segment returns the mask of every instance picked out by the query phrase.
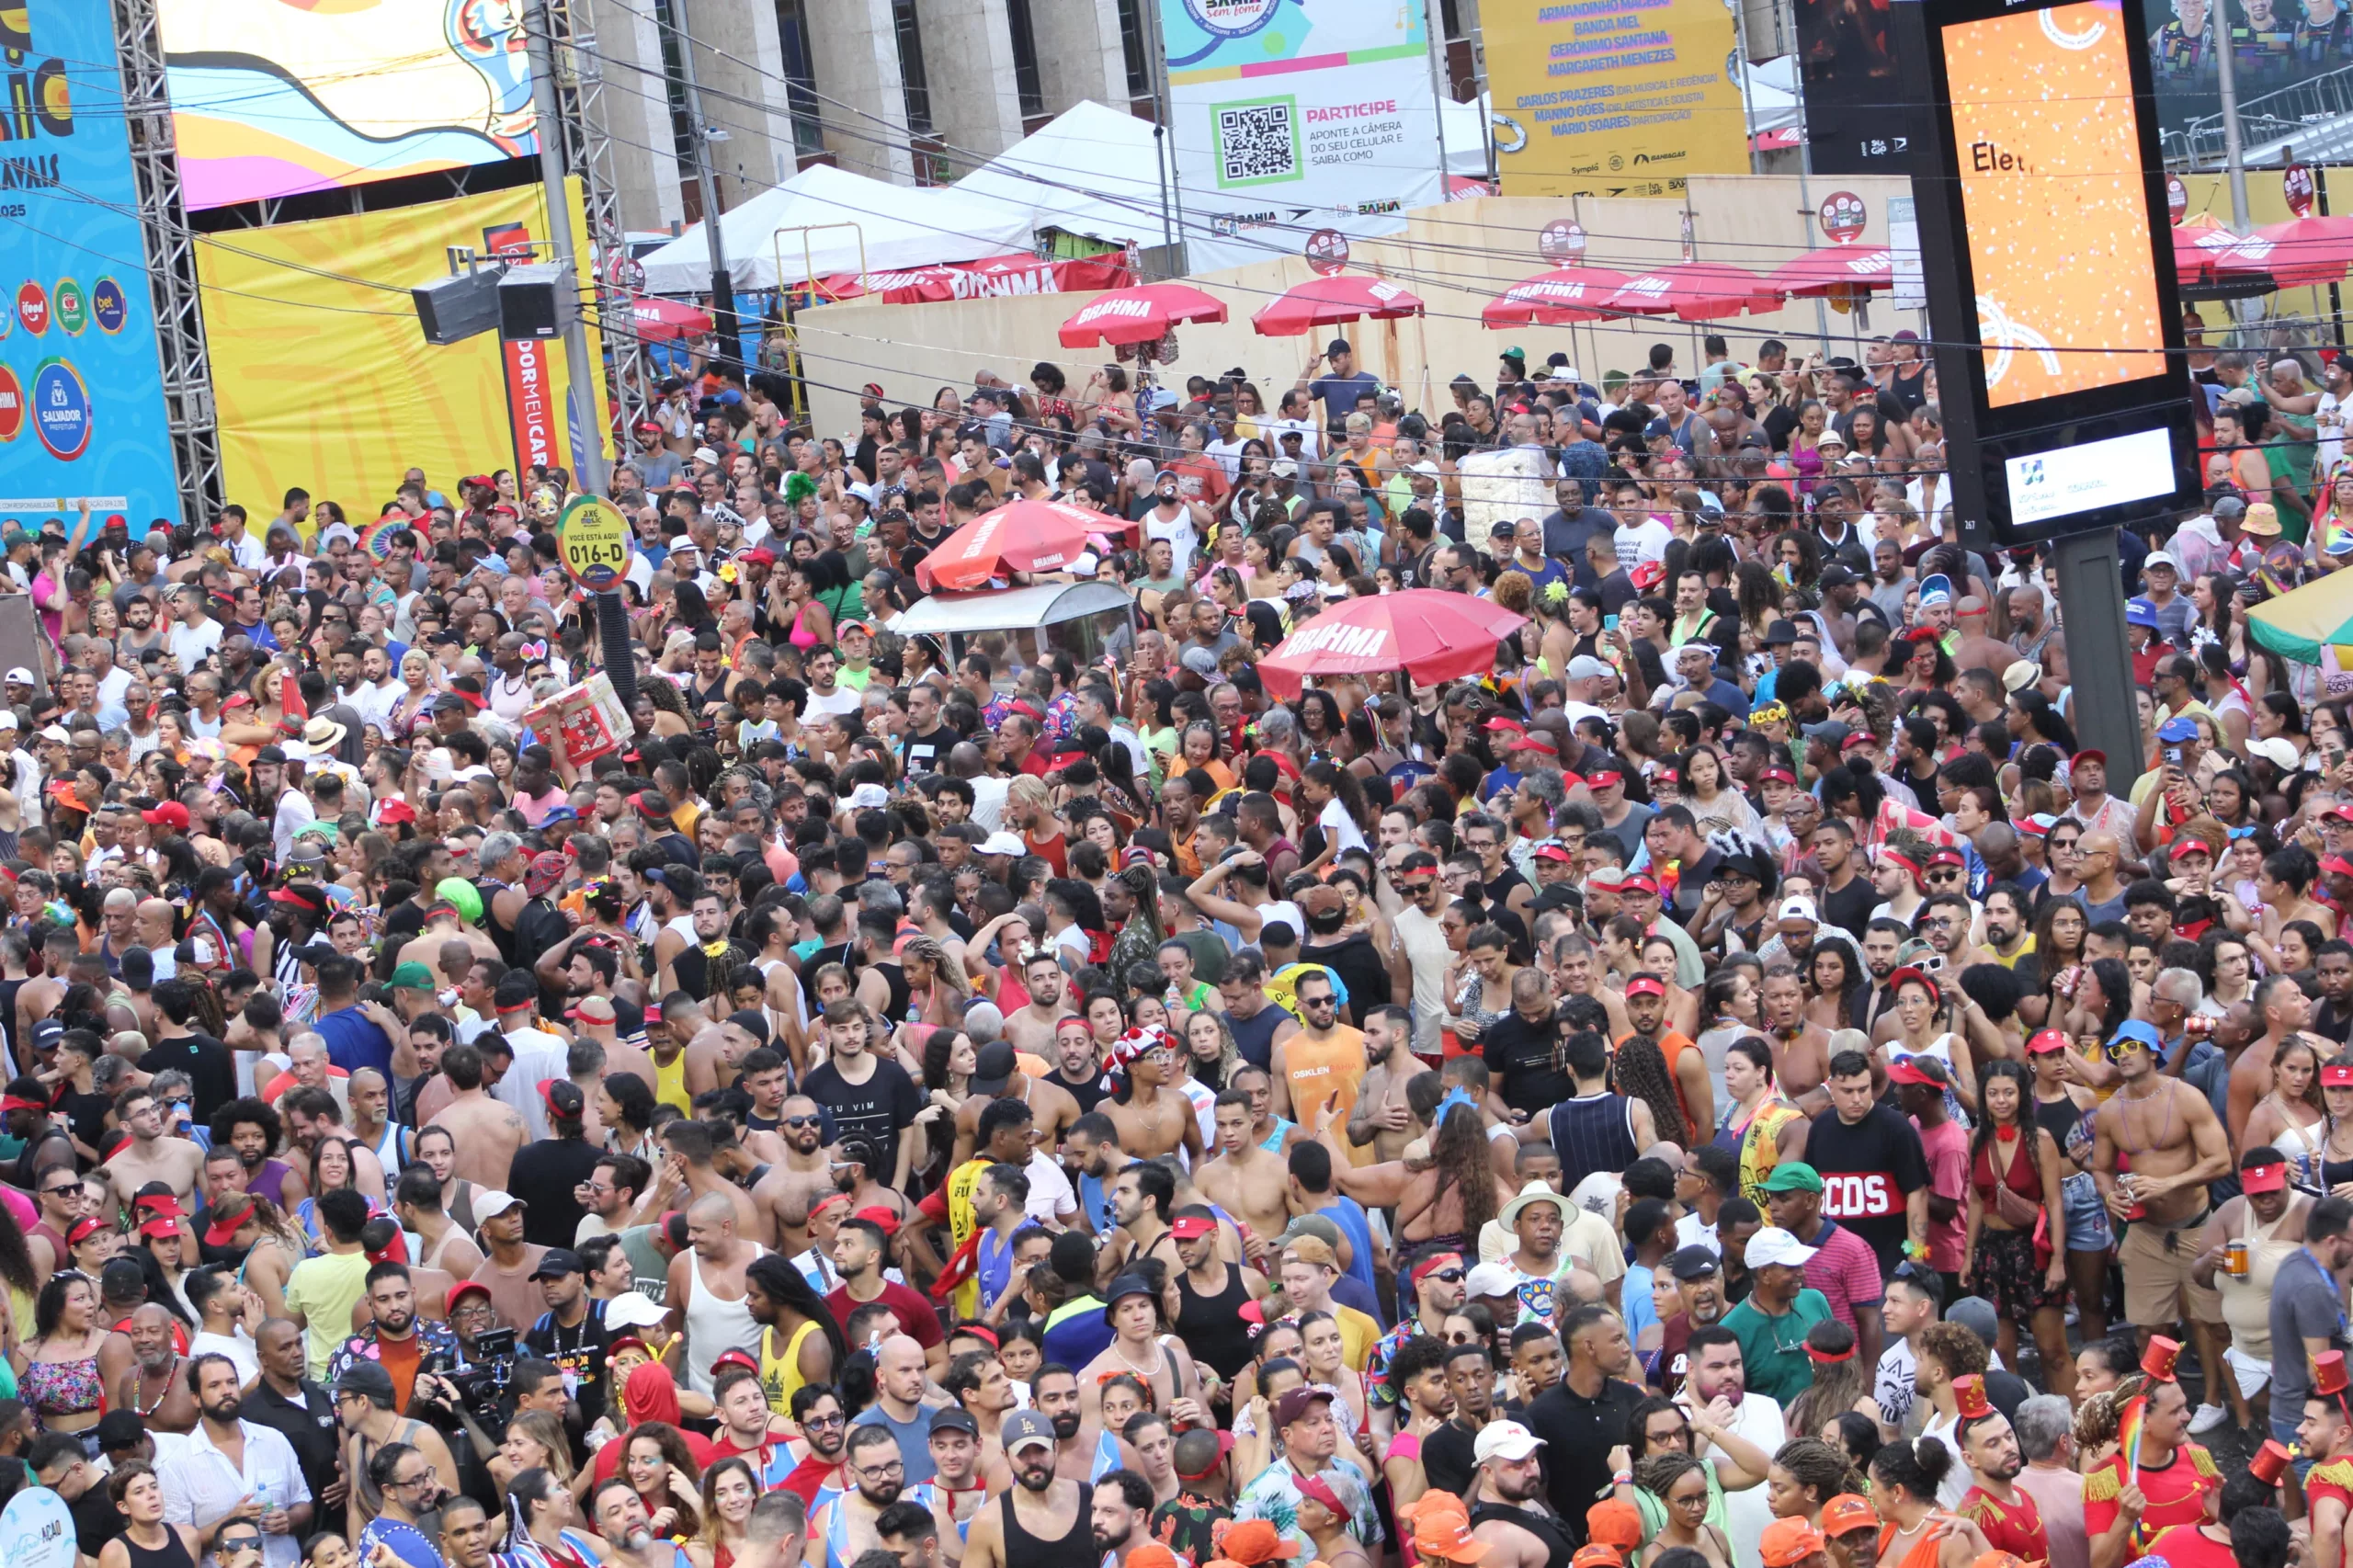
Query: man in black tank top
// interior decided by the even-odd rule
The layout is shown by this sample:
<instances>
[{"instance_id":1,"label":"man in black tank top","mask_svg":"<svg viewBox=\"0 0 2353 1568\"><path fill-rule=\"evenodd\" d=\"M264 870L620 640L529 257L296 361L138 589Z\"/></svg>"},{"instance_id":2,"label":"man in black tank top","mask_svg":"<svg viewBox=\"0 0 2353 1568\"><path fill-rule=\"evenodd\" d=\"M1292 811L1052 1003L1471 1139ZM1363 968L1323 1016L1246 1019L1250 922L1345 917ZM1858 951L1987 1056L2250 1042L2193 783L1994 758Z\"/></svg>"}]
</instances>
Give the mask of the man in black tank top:
<instances>
[{"instance_id":1,"label":"man in black tank top","mask_svg":"<svg viewBox=\"0 0 2353 1568\"><path fill-rule=\"evenodd\" d=\"M1057 1449L1052 1422L1034 1410L1017 1410L1006 1415L999 1433L1016 1483L972 1517L962 1560L965 1568L1100 1568L1103 1554L1095 1547L1092 1525L1092 1487L1086 1483L1058 1478L1055 1468Z\"/></svg>"},{"instance_id":2,"label":"man in black tank top","mask_svg":"<svg viewBox=\"0 0 2353 1568\"><path fill-rule=\"evenodd\" d=\"M1174 1211L1169 1229L1185 1272L1176 1278L1181 1307L1175 1325L1176 1333L1197 1361L1205 1363L1230 1382L1252 1358L1254 1351L1249 1324L1243 1320L1241 1309L1266 1290L1264 1278L1248 1270L1227 1266L1218 1255L1218 1225L1213 1212L1204 1205L1188 1205Z\"/></svg>"},{"instance_id":3,"label":"man in black tank top","mask_svg":"<svg viewBox=\"0 0 2353 1568\"><path fill-rule=\"evenodd\" d=\"M1493 1568L1511 1568L1511 1564L1561 1563L1574 1554L1574 1543L1563 1522L1545 1503L1541 1456L1543 1442L1518 1422L1491 1421L1481 1430L1473 1449L1478 1465L1469 1503L1469 1517L1475 1537L1500 1551L1487 1560Z\"/></svg>"}]
</instances>

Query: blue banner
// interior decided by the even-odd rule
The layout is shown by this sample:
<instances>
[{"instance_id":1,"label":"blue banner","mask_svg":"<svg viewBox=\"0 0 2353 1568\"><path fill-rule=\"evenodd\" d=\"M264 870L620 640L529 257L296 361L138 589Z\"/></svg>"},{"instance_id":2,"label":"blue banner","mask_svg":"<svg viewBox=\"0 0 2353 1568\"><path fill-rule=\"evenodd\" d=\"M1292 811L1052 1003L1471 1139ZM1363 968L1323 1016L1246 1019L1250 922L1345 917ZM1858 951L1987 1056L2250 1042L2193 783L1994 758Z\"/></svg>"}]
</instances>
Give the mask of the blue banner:
<instances>
[{"instance_id":1,"label":"blue banner","mask_svg":"<svg viewBox=\"0 0 2353 1568\"><path fill-rule=\"evenodd\" d=\"M152 519L177 520L180 510L164 398L159 351L109 6L86 0L33 0L0 9L0 521L35 529L54 516L78 532L85 502L93 532L118 517L141 535Z\"/></svg>"}]
</instances>

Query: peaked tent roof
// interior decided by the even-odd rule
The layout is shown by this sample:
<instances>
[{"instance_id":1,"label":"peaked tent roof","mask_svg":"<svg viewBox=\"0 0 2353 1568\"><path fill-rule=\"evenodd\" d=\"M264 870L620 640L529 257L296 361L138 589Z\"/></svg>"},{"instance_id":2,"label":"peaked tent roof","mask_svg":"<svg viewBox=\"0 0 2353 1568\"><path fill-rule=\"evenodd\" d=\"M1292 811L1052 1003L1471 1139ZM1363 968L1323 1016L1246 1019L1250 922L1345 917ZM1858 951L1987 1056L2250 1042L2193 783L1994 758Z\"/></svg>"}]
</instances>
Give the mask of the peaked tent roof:
<instances>
[{"instance_id":1,"label":"peaked tent roof","mask_svg":"<svg viewBox=\"0 0 2353 1568\"><path fill-rule=\"evenodd\" d=\"M720 232L735 289L767 290L841 272L897 270L972 259L1030 247L1033 225L1028 209L961 194L951 187L902 187L820 164L722 213ZM647 293L696 294L709 290L710 268L704 230L699 223L643 258ZM849 223L858 228L833 227L797 232L812 226Z\"/></svg>"}]
</instances>

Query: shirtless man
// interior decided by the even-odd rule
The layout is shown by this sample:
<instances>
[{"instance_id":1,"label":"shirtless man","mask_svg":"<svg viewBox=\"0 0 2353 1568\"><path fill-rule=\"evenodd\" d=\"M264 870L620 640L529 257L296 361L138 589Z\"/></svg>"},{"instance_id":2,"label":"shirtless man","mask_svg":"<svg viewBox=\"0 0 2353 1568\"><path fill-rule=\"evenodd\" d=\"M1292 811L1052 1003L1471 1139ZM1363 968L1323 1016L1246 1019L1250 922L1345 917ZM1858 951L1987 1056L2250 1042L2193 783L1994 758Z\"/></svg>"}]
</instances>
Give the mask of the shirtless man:
<instances>
[{"instance_id":1,"label":"shirtless man","mask_svg":"<svg viewBox=\"0 0 2353 1568\"><path fill-rule=\"evenodd\" d=\"M1278 1154L1286 1152L1291 1143L1311 1134L1308 1128L1277 1115L1273 1108L1273 1077L1267 1070L1245 1063L1236 1068L1228 1085L1248 1095L1253 1116L1252 1140Z\"/></svg>"},{"instance_id":2,"label":"shirtless man","mask_svg":"<svg viewBox=\"0 0 2353 1568\"><path fill-rule=\"evenodd\" d=\"M452 1089L448 1104L434 1115L426 1126L447 1130L455 1150L455 1170L460 1177L487 1190L505 1191L514 1156L529 1138L524 1118L508 1104L489 1095L483 1086L484 1072L481 1052L472 1046L460 1045L443 1052L441 1072Z\"/></svg>"},{"instance_id":3,"label":"shirtless man","mask_svg":"<svg viewBox=\"0 0 2353 1568\"><path fill-rule=\"evenodd\" d=\"M1031 954L1023 963L1023 981L1031 1000L1005 1017L1005 1038L1023 1052L1052 1060L1055 1020L1074 1014L1068 1003L1064 975L1053 952L1047 950Z\"/></svg>"},{"instance_id":4,"label":"shirtless man","mask_svg":"<svg viewBox=\"0 0 2353 1568\"><path fill-rule=\"evenodd\" d=\"M1368 1143L1372 1145L1371 1160L1377 1163L1399 1158L1404 1145L1414 1136L1412 1113L1406 1103L1406 1084L1426 1068L1411 1052L1412 1021L1409 1008L1392 1004L1376 1007L1367 1017L1364 1034L1368 1069L1347 1121L1347 1141L1360 1151Z\"/></svg>"},{"instance_id":5,"label":"shirtless man","mask_svg":"<svg viewBox=\"0 0 2353 1568\"><path fill-rule=\"evenodd\" d=\"M483 1262L483 1254L467 1232L445 1210L442 1187L428 1165L418 1165L403 1171L393 1186L394 1211L403 1227L417 1235L420 1250L412 1274L424 1270L443 1270L457 1278L469 1278Z\"/></svg>"},{"instance_id":6,"label":"shirtless man","mask_svg":"<svg viewBox=\"0 0 2353 1568\"><path fill-rule=\"evenodd\" d=\"M751 1198L758 1211L767 1244L788 1257L797 1257L809 1247L809 1211L815 1203L835 1190L833 1171L823 1144L819 1106L806 1096L794 1095L782 1101L777 1135L785 1147L784 1159L775 1164L752 1189Z\"/></svg>"},{"instance_id":7,"label":"shirtless man","mask_svg":"<svg viewBox=\"0 0 2353 1568\"><path fill-rule=\"evenodd\" d=\"M2159 1042L2154 1026L2131 1019L2107 1047L2119 1076L2119 1089L2095 1112L2092 1175L2113 1217L2133 1221L2117 1252L2125 1280L2126 1317L2136 1326L2143 1346L2152 1334L2187 1318L2203 1364L2222 1365L2214 1324L2222 1322L2218 1300L2197 1284L2192 1272L2208 1209L2207 1185L2231 1173L2229 1137L2204 1095L2157 1072ZM2130 1156L2130 1173L2119 1176L2119 1153Z\"/></svg>"},{"instance_id":8,"label":"shirtless man","mask_svg":"<svg viewBox=\"0 0 2353 1568\"><path fill-rule=\"evenodd\" d=\"M2227 1102L2228 1127L2234 1147L2243 1147L2247 1122L2256 1106L2273 1091L2273 1063L2278 1051L2311 1022L2312 1004L2291 975L2266 975L2255 984L2249 997L2263 1030L2230 1064Z\"/></svg>"},{"instance_id":9,"label":"shirtless man","mask_svg":"<svg viewBox=\"0 0 2353 1568\"><path fill-rule=\"evenodd\" d=\"M1050 1423L1053 1440L1053 1474L1069 1481L1086 1482L1096 1471L1103 1434L1086 1421L1076 1372L1040 1372L1033 1382L1033 1413ZM1022 1441L1018 1412L1007 1417L999 1429L1011 1462L1013 1445ZM968 1543L967 1562L972 1561Z\"/></svg>"},{"instance_id":10,"label":"shirtless man","mask_svg":"<svg viewBox=\"0 0 2353 1568\"><path fill-rule=\"evenodd\" d=\"M204 1152L190 1140L165 1134L161 1102L145 1087L127 1089L117 1099L117 1120L131 1136L109 1159L105 1167L110 1185L120 1204L128 1209L142 1184L156 1180L169 1185L185 1211L194 1212L194 1197L204 1163Z\"/></svg>"},{"instance_id":11,"label":"shirtless man","mask_svg":"<svg viewBox=\"0 0 2353 1568\"><path fill-rule=\"evenodd\" d=\"M186 1359L176 1353L174 1344L175 1317L160 1304L150 1302L138 1307L131 1315L129 1329L132 1360L111 1392L113 1408L135 1410L150 1430L185 1434L195 1429L198 1409L185 1374Z\"/></svg>"},{"instance_id":12,"label":"shirtless man","mask_svg":"<svg viewBox=\"0 0 2353 1568\"><path fill-rule=\"evenodd\" d=\"M40 952L45 969L22 985L17 994L14 1040L22 1043L33 1040L33 1027L50 1017L61 1004L67 991L66 973L79 950L74 929L51 930Z\"/></svg>"},{"instance_id":13,"label":"shirtless man","mask_svg":"<svg viewBox=\"0 0 2353 1568\"><path fill-rule=\"evenodd\" d=\"M1198 1162L1204 1153L1198 1117L1188 1097L1174 1083L1177 1048L1165 1035L1128 1063L1130 1091L1124 1101L1115 1096L1103 1099L1097 1108L1110 1117L1119 1131L1120 1147L1140 1159L1151 1159L1183 1148L1190 1161Z\"/></svg>"},{"instance_id":14,"label":"shirtless man","mask_svg":"<svg viewBox=\"0 0 2353 1568\"><path fill-rule=\"evenodd\" d=\"M1007 1044L999 1048L999 1061L991 1062L992 1047L984 1045L976 1055L981 1065L974 1076L975 1086L957 1108L951 1169L973 1157L980 1112L991 1099L1008 1097L1022 1100L1031 1108L1038 1146L1050 1150L1059 1148L1064 1135L1082 1112L1076 1100L1063 1088L1044 1078L1034 1078L1017 1070ZM1001 1066L1006 1075L999 1079L993 1069ZM984 1086L992 1078L997 1083L993 1091Z\"/></svg>"},{"instance_id":15,"label":"shirtless man","mask_svg":"<svg viewBox=\"0 0 2353 1568\"><path fill-rule=\"evenodd\" d=\"M395 964L414 962L433 968L443 963L445 946L461 943L473 959L499 960L501 956L494 942L485 934L464 925L454 907L443 901L429 906L422 931L402 947Z\"/></svg>"},{"instance_id":16,"label":"shirtless man","mask_svg":"<svg viewBox=\"0 0 2353 1568\"><path fill-rule=\"evenodd\" d=\"M1176 1201L1175 1176L1165 1164L1150 1161L1132 1161L1119 1169L1110 1185L1109 1200L1115 1230L1097 1253L1097 1290L1120 1274L1131 1271L1142 1257L1157 1255L1172 1271L1181 1268L1167 1223Z\"/></svg>"},{"instance_id":17,"label":"shirtless man","mask_svg":"<svg viewBox=\"0 0 2353 1568\"><path fill-rule=\"evenodd\" d=\"M1804 990L1794 966L1776 964L1767 972L1761 994L1763 1018L1775 1060L1773 1064L1782 1095L1792 1101L1821 1087L1826 1079L1830 1054L1828 1032L1804 1016Z\"/></svg>"},{"instance_id":18,"label":"shirtless man","mask_svg":"<svg viewBox=\"0 0 2353 1568\"><path fill-rule=\"evenodd\" d=\"M1092 1455L1083 1457L1074 1471L1062 1451L1061 1420L1041 1413L1018 1410L1006 1416L1003 1428L1006 1462L1011 1466L1016 1484L987 1503L970 1524L961 1568L1011 1568L1007 1544L1013 1529L1055 1551L1057 1562L1093 1557L1092 1520L1083 1496ZM1075 1425L1076 1385L1074 1379L1067 1392Z\"/></svg>"},{"instance_id":19,"label":"shirtless man","mask_svg":"<svg viewBox=\"0 0 2353 1568\"><path fill-rule=\"evenodd\" d=\"M418 1165L429 1171L440 1186L442 1208L451 1221L463 1232L473 1228L472 1200L479 1187L457 1174L455 1136L445 1127L420 1128L415 1140Z\"/></svg>"},{"instance_id":20,"label":"shirtless man","mask_svg":"<svg viewBox=\"0 0 2353 1568\"><path fill-rule=\"evenodd\" d=\"M1213 1112L1217 1141L1217 1155L1198 1165L1193 1179L1203 1198L1247 1225L1254 1235L1269 1242L1282 1234L1291 1215L1288 1165L1285 1156L1267 1151L1256 1138L1249 1095L1240 1088L1230 1088L1218 1095ZM1121 1183L1114 1183L1114 1205L1118 1206ZM1380 1028L1379 1015L1368 1023Z\"/></svg>"}]
</instances>

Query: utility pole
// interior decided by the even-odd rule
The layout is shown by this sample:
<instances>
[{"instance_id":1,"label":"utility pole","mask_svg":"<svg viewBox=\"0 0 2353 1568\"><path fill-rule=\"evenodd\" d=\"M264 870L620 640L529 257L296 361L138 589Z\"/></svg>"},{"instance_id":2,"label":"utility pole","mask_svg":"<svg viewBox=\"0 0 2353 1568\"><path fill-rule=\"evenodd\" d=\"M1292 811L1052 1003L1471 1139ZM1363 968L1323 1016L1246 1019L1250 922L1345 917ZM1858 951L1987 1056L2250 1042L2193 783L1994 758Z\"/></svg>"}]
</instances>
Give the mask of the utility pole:
<instances>
[{"instance_id":1,"label":"utility pole","mask_svg":"<svg viewBox=\"0 0 2353 1568\"><path fill-rule=\"evenodd\" d=\"M706 117L692 57L693 41L688 17L688 0L667 0L671 29L676 41L682 94L690 125L696 173L711 270L711 300L714 323L725 359L740 362L743 357L740 332L732 282L720 226L720 208L710 154L710 123Z\"/></svg>"},{"instance_id":2,"label":"utility pole","mask_svg":"<svg viewBox=\"0 0 2353 1568\"><path fill-rule=\"evenodd\" d=\"M563 139L559 132L551 27L546 0L531 0L527 28L540 167L552 259L562 271L560 287L576 301L568 314L564 340L567 377L574 397L580 400L579 425L584 437L577 454L582 493L604 495L609 491L609 469L597 390L601 369L589 356L585 314L576 302L579 290L574 233L563 165Z\"/></svg>"},{"instance_id":3,"label":"utility pole","mask_svg":"<svg viewBox=\"0 0 2353 1568\"><path fill-rule=\"evenodd\" d=\"M2210 6L2210 18L2214 34L2228 180L2232 201L2234 229L2243 234L2252 232L2229 27L2223 17L2222 5Z\"/></svg>"}]
</instances>

